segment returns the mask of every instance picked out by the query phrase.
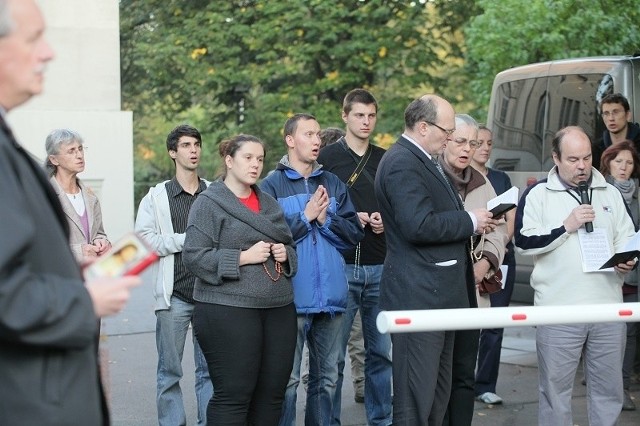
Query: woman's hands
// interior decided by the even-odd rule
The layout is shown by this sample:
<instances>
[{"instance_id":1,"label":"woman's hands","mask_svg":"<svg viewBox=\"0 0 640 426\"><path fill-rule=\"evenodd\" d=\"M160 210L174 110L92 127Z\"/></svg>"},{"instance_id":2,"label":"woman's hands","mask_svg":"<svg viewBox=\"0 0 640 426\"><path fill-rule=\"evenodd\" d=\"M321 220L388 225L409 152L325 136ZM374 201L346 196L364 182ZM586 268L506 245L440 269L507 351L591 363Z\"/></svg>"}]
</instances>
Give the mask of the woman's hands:
<instances>
[{"instance_id":1,"label":"woman's hands","mask_svg":"<svg viewBox=\"0 0 640 426\"><path fill-rule=\"evenodd\" d=\"M287 254L285 245L281 243L275 243L271 245L271 252L274 258L274 260L278 262L283 263L287 261Z\"/></svg>"},{"instance_id":2,"label":"woman's hands","mask_svg":"<svg viewBox=\"0 0 640 426\"><path fill-rule=\"evenodd\" d=\"M270 242L259 241L251 247L249 249L241 251L239 263L240 266L248 264L259 264L264 262L271 256L273 256L274 260L282 263L286 261L287 259L286 247L281 243L268 243Z\"/></svg>"}]
</instances>

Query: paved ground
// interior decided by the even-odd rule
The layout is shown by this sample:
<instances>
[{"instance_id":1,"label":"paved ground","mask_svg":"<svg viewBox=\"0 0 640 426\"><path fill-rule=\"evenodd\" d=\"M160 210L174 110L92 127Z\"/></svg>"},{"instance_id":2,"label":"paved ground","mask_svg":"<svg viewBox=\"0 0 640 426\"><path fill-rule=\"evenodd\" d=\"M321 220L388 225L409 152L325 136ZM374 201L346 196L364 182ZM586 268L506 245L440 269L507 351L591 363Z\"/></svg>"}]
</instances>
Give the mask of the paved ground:
<instances>
[{"instance_id":1,"label":"paved ground","mask_svg":"<svg viewBox=\"0 0 640 426\"><path fill-rule=\"evenodd\" d=\"M157 424L155 402L155 371L157 359L154 334L155 322L151 292L149 288L137 288L128 307L118 316L105 320L103 327L103 344L108 360L107 367L110 373L110 400L113 426L149 426ZM501 371L497 391L505 400L505 404L494 406L476 403L473 426L483 426L516 425L520 426L537 425L537 366L535 354L535 330L531 327L506 329L503 347ZM346 377L343 395L342 425L366 425L364 406L354 402L350 378ZM183 389L190 425L195 423L195 398L193 392L193 352L189 340L186 348L184 365L185 375ZM573 396L574 426L588 425L586 414L586 388L579 383L580 374L578 374ZM621 413L618 426L640 426L640 411ZM300 388L298 402L298 424L303 424L303 396ZM640 408L640 386L636 386L631 390L636 402ZM349 374L350 370L347 364L344 374Z\"/></svg>"}]
</instances>

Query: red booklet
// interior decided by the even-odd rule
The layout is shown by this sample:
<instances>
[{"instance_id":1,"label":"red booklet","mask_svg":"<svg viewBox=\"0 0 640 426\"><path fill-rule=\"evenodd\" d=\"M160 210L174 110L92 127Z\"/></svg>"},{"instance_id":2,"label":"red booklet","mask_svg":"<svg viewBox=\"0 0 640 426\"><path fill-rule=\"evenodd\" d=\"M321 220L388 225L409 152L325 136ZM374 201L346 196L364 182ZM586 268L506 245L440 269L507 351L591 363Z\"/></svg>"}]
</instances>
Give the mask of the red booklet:
<instances>
[{"instance_id":1,"label":"red booklet","mask_svg":"<svg viewBox=\"0 0 640 426\"><path fill-rule=\"evenodd\" d=\"M116 242L111 249L85 268L84 273L85 279L88 280L100 277L118 277L139 274L158 259L158 255L148 246L140 236L133 232L127 234Z\"/></svg>"}]
</instances>

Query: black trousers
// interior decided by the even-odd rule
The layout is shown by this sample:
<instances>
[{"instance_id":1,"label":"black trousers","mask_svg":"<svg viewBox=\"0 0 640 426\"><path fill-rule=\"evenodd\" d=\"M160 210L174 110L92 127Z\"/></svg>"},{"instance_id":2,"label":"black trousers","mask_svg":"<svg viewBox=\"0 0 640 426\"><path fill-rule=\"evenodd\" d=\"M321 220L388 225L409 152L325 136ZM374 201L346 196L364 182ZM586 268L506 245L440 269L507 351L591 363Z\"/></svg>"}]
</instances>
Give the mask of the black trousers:
<instances>
[{"instance_id":1,"label":"black trousers","mask_svg":"<svg viewBox=\"0 0 640 426\"><path fill-rule=\"evenodd\" d=\"M286 388L292 369L296 342L297 324L296 310L293 303L283 307L259 309L242 308L196 302L194 312L194 330L206 360L214 389L214 394L207 407L207 425L277 425L279 421Z\"/></svg>"},{"instance_id":2,"label":"black trousers","mask_svg":"<svg viewBox=\"0 0 640 426\"><path fill-rule=\"evenodd\" d=\"M452 380L451 393L447 410L443 425L456 426L470 426L472 422L474 411L475 387L475 370L477 358L480 330L460 330L455 332L453 352L452 375Z\"/></svg>"},{"instance_id":3,"label":"black trousers","mask_svg":"<svg viewBox=\"0 0 640 426\"><path fill-rule=\"evenodd\" d=\"M478 362L476 374L476 379L475 392L476 396L480 395L486 392L496 393L496 387L499 373L501 352L504 330L503 328L481 330L478 354ZM490 295L491 307L505 307L509 306L514 287L516 267L515 260L515 255L508 253L505 257L503 264L509 265L504 289L496 293Z\"/></svg>"},{"instance_id":4,"label":"black trousers","mask_svg":"<svg viewBox=\"0 0 640 426\"><path fill-rule=\"evenodd\" d=\"M450 331L434 332L398 333L392 335L393 405L393 426L441 426L447 407L451 387L452 361L452 355L454 340L454 332Z\"/></svg>"}]
</instances>

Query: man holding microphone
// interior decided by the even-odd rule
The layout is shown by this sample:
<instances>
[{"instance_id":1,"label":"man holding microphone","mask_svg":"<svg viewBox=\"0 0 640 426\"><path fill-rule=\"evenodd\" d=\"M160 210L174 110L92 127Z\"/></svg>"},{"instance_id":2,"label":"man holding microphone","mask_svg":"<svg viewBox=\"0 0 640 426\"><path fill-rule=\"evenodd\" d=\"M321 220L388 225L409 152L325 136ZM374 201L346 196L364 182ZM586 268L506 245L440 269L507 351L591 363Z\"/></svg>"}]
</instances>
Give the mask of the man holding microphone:
<instances>
[{"instance_id":1,"label":"man holding microphone","mask_svg":"<svg viewBox=\"0 0 640 426\"><path fill-rule=\"evenodd\" d=\"M622 252L627 241L634 235L634 226L618 190L606 182L604 178L592 165L591 142L585 132L578 126L570 126L557 131L552 143L552 153L555 166L545 179L526 190L517 208L516 217L515 243L521 254L535 256L531 284L535 292L534 304L538 306L599 304L604 303L622 303L623 274L631 270L636 261L618 264L613 271L584 272L581 258L582 238L592 238L607 241L613 252ZM624 322L537 326L536 341L539 371L539 425L572 424L571 397L574 380L581 355L584 359L590 424L615 425L621 410L623 397L621 365L626 332Z\"/></svg>"}]
</instances>

